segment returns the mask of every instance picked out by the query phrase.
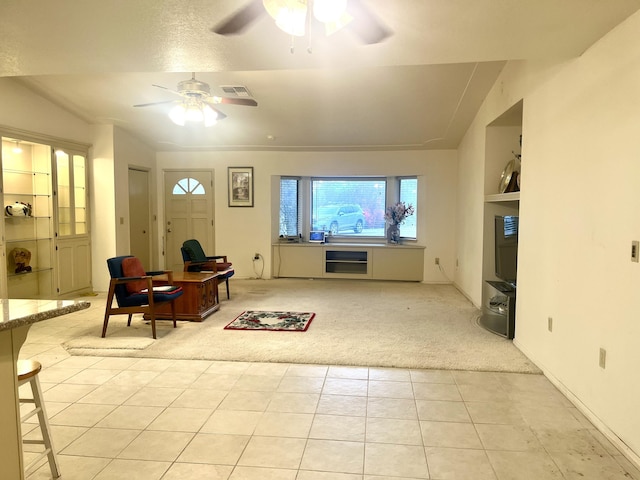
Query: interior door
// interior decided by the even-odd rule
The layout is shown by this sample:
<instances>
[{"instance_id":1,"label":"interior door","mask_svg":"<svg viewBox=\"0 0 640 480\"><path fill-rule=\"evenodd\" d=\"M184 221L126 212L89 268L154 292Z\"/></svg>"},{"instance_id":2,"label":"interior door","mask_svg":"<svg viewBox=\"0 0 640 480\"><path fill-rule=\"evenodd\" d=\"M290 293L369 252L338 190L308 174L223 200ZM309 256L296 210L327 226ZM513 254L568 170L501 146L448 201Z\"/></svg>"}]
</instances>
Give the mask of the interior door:
<instances>
[{"instance_id":1,"label":"interior door","mask_svg":"<svg viewBox=\"0 0 640 480\"><path fill-rule=\"evenodd\" d=\"M129 215L130 223L129 227L130 235L130 253L140 259L144 268L151 271L151 224L149 171L131 168L128 175L129 179Z\"/></svg>"},{"instance_id":2,"label":"interior door","mask_svg":"<svg viewBox=\"0 0 640 480\"><path fill-rule=\"evenodd\" d=\"M165 171L165 242L166 268L180 272L183 268L183 261L180 248L185 240L195 238L201 243L205 253L214 252L213 223L213 171L201 170L203 171Z\"/></svg>"}]
</instances>

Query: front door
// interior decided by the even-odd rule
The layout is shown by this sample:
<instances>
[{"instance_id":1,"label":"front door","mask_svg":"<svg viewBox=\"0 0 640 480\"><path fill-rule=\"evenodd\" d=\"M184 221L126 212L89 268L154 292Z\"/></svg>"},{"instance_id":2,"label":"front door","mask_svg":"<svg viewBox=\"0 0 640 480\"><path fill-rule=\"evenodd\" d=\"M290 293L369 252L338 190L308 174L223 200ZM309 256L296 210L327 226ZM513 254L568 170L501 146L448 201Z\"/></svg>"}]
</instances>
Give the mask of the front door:
<instances>
[{"instance_id":1,"label":"front door","mask_svg":"<svg viewBox=\"0 0 640 480\"><path fill-rule=\"evenodd\" d=\"M183 261L180 248L185 240L193 238L197 239L201 244L205 253L211 255L214 250L213 225L213 171L165 171L165 242L166 268L176 271L183 271Z\"/></svg>"}]
</instances>

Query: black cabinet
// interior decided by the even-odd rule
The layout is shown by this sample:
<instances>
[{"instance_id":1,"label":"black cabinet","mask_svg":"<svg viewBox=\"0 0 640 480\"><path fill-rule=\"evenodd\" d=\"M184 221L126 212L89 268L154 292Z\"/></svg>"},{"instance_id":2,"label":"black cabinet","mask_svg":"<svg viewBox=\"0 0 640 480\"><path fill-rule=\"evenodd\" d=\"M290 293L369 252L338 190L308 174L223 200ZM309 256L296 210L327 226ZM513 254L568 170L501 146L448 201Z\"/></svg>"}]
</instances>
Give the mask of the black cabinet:
<instances>
[{"instance_id":1,"label":"black cabinet","mask_svg":"<svg viewBox=\"0 0 640 480\"><path fill-rule=\"evenodd\" d=\"M515 332L515 315L516 289L506 282L490 281L485 282L490 286L491 294L483 307L482 314L480 318L480 325L494 333L513 340Z\"/></svg>"}]
</instances>

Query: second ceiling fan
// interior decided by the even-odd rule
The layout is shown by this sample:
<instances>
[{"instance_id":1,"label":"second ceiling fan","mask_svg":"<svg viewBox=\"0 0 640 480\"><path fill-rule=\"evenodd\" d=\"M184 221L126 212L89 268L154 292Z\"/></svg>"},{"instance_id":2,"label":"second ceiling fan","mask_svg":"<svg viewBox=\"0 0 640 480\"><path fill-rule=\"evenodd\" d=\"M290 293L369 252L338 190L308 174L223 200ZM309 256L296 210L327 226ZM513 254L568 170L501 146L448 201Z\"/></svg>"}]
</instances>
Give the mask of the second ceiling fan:
<instances>
[{"instance_id":1,"label":"second ceiling fan","mask_svg":"<svg viewBox=\"0 0 640 480\"><path fill-rule=\"evenodd\" d=\"M211 90L208 84L196 79L194 72L191 79L179 82L176 91L157 84L152 85L183 97L178 99L133 105L136 107L145 107L166 104L177 104L169 113L170 120L179 125L183 125L187 122L203 122L205 126L210 126L223 119L228 116L214 106L220 104L229 104L245 106L258 106L257 101L251 97L247 89L243 87L229 87L229 93L246 96L242 97L226 97L211 95Z\"/></svg>"}]
</instances>

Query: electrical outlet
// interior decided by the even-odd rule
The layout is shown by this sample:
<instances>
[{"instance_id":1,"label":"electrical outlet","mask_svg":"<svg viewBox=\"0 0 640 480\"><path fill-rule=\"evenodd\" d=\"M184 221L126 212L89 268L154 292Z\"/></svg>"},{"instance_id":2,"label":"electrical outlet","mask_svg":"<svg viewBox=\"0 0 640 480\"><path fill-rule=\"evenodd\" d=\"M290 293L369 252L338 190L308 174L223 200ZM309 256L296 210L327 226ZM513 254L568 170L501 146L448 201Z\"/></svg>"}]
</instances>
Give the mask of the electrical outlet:
<instances>
[{"instance_id":1,"label":"electrical outlet","mask_svg":"<svg viewBox=\"0 0 640 480\"><path fill-rule=\"evenodd\" d=\"M439 257L435 257L435 265L440 265L440 261Z\"/></svg>"},{"instance_id":2,"label":"electrical outlet","mask_svg":"<svg viewBox=\"0 0 640 480\"><path fill-rule=\"evenodd\" d=\"M551 332L553 331L553 319L552 317L548 317L548 331Z\"/></svg>"},{"instance_id":3,"label":"electrical outlet","mask_svg":"<svg viewBox=\"0 0 640 480\"><path fill-rule=\"evenodd\" d=\"M599 366L604 369L606 365L606 351L604 348L600 348L599 353Z\"/></svg>"},{"instance_id":4,"label":"electrical outlet","mask_svg":"<svg viewBox=\"0 0 640 480\"><path fill-rule=\"evenodd\" d=\"M639 261L640 251L639 253L640 246L640 242L638 241L632 241L631 252L631 261L634 262L638 263L640 260Z\"/></svg>"}]
</instances>

